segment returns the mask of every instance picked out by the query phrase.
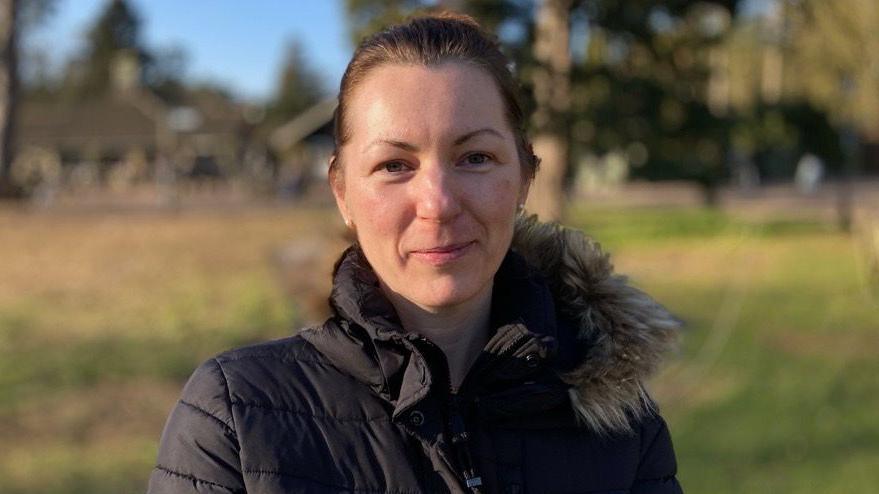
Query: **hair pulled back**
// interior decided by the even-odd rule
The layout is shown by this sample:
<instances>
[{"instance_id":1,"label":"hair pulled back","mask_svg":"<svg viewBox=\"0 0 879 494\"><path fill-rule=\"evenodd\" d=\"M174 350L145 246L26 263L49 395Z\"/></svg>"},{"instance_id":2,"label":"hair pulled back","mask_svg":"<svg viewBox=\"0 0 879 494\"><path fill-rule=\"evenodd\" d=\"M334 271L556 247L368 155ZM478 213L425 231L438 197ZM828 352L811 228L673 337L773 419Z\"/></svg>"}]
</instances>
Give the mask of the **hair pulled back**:
<instances>
[{"instance_id":1,"label":"hair pulled back","mask_svg":"<svg viewBox=\"0 0 879 494\"><path fill-rule=\"evenodd\" d=\"M540 161L534 154L525 130L525 119L519 98L519 87L510 70L510 62L502 52L496 38L485 30L470 16L448 12L441 12L414 17L405 22L388 28L364 39L357 48L342 77L337 107L335 111L334 130L335 151L330 170L331 175L335 175L339 166L339 152L350 136L346 123L348 101L356 88L373 69L386 64L435 66L448 62L460 62L470 64L486 71L496 83L504 105L505 115L515 137L517 150L525 179L533 179Z\"/></svg>"}]
</instances>

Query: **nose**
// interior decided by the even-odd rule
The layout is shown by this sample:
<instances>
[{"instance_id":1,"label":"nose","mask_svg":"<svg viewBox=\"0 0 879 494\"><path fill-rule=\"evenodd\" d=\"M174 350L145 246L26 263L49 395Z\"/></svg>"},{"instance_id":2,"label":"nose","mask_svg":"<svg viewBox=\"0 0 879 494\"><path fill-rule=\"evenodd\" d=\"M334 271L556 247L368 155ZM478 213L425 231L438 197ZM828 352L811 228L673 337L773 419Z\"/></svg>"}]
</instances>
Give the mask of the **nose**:
<instances>
[{"instance_id":1,"label":"nose","mask_svg":"<svg viewBox=\"0 0 879 494\"><path fill-rule=\"evenodd\" d=\"M416 182L414 190L414 198L416 206L416 215L423 220L438 222L447 222L456 217L461 211L460 185L450 168L439 162L433 163L423 163L416 178Z\"/></svg>"}]
</instances>

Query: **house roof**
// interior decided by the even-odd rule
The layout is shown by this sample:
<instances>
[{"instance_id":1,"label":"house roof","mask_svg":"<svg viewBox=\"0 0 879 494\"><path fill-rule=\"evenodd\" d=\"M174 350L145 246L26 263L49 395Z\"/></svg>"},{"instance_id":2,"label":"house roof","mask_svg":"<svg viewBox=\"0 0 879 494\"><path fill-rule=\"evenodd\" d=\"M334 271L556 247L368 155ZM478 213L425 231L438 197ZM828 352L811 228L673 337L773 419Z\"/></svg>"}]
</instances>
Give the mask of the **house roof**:
<instances>
[{"instance_id":1,"label":"house roof","mask_svg":"<svg viewBox=\"0 0 879 494\"><path fill-rule=\"evenodd\" d=\"M241 127L242 117L238 106L216 95L195 93L186 95L180 105L174 108L147 91L137 91L133 93L112 95L75 102L60 102L25 100L19 106L15 140L17 148L36 146L49 148L85 150L91 148L116 150L121 151L133 148L156 148L160 132L170 131L169 117L175 109L186 108L196 115L194 127L178 133L183 134L206 134L221 135L236 134Z\"/></svg>"},{"instance_id":2,"label":"house roof","mask_svg":"<svg viewBox=\"0 0 879 494\"><path fill-rule=\"evenodd\" d=\"M17 147L32 145L44 147L67 148L79 148L93 146L116 148L145 147L155 146L157 127L156 117L145 106L143 102L139 104L131 99L114 98L110 97L74 103L65 103L24 100L18 110L18 124L15 136Z\"/></svg>"},{"instance_id":3,"label":"house roof","mask_svg":"<svg viewBox=\"0 0 879 494\"><path fill-rule=\"evenodd\" d=\"M275 150L284 150L289 149L299 142L320 129L332 121L338 102L336 97L319 102L272 132L269 138L269 142Z\"/></svg>"}]
</instances>

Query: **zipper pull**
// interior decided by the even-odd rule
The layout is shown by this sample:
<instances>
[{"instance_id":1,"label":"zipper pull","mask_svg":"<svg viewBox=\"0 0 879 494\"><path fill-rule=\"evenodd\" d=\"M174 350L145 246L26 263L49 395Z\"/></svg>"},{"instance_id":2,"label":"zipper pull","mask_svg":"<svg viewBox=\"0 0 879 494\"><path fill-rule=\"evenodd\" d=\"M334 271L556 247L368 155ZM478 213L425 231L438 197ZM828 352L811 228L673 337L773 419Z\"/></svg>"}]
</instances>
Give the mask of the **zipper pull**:
<instances>
[{"instance_id":1,"label":"zipper pull","mask_svg":"<svg viewBox=\"0 0 879 494\"><path fill-rule=\"evenodd\" d=\"M481 493L482 479L477 473L473 464L472 457L467 443L470 438L469 434L466 430L466 426L461 411L461 398L453 393L450 397L450 423L451 441L458 458L459 463L462 468L466 486L473 494L477 494Z\"/></svg>"}]
</instances>

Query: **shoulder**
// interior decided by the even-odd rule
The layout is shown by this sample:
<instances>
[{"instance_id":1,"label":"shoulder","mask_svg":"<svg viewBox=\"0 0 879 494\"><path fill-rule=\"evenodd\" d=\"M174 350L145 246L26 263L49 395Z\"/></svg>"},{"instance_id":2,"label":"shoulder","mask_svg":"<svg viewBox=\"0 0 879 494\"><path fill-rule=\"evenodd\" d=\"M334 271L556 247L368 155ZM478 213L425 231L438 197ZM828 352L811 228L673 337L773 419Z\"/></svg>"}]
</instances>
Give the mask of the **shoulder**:
<instances>
[{"instance_id":1,"label":"shoulder","mask_svg":"<svg viewBox=\"0 0 879 494\"><path fill-rule=\"evenodd\" d=\"M303 336L303 334L314 329L307 328L292 336L245 346L226 351L211 359L225 371L239 373L247 373L261 369L286 368L301 366L307 366L311 364L326 364L326 359Z\"/></svg>"},{"instance_id":2,"label":"shoulder","mask_svg":"<svg viewBox=\"0 0 879 494\"><path fill-rule=\"evenodd\" d=\"M359 415L366 411L370 389L338 368L304 336L316 329L309 328L294 336L243 347L222 353L206 361L195 371L184 389L181 401L205 408L210 414L220 416L223 409L234 412L253 409L314 415ZM232 426L233 420L229 415L227 425Z\"/></svg>"},{"instance_id":3,"label":"shoulder","mask_svg":"<svg viewBox=\"0 0 879 494\"><path fill-rule=\"evenodd\" d=\"M640 428L640 459L638 471L638 480L645 486L651 486L651 492L672 492L677 493L681 492L680 487L676 479L677 469L676 457L671 436L665 420L659 414L657 409L650 414L642 418Z\"/></svg>"},{"instance_id":4,"label":"shoulder","mask_svg":"<svg viewBox=\"0 0 879 494\"><path fill-rule=\"evenodd\" d=\"M324 359L301 335L293 336L232 349L219 354L203 362L194 372L188 383L187 388L200 384L208 384L221 385L230 389L250 380L264 377L268 374L287 373L293 372L302 367L325 364Z\"/></svg>"},{"instance_id":5,"label":"shoulder","mask_svg":"<svg viewBox=\"0 0 879 494\"><path fill-rule=\"evenodd\" d=\"M320 358L299 335L229 350L205 361L197 367L188 380L183 390L180 401L182 405L198 409L222 421L231 428L232 421L229 411L234 402L238 401L271 381L271 377L296 374L300 368Z\"/></svg>"},{"instance_id":6,"label":"shoulder","mask_svg":"<svg viewBox=\"0 0 879 494\"><path fill-rule=\"evenodd\" d=\"M302 335L314 329L307 328L292 336L245 346L226 351L206 361L195 371L191 380L218 383L222 382L232 396L258 393L295 380L310 380L332 377L339 373L327 358Z\"/></svg>"}]
</instances>

